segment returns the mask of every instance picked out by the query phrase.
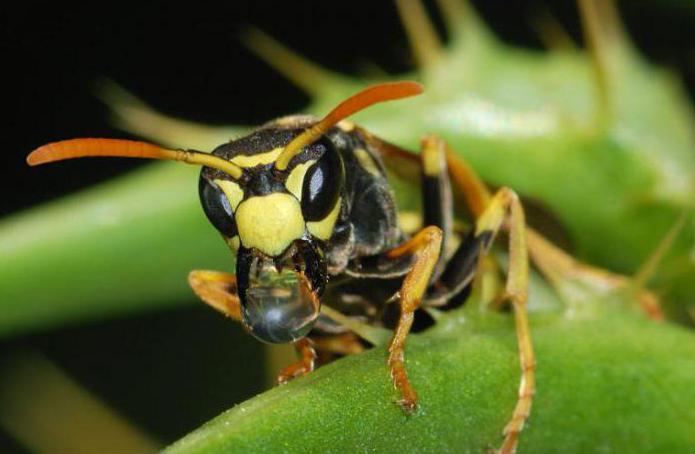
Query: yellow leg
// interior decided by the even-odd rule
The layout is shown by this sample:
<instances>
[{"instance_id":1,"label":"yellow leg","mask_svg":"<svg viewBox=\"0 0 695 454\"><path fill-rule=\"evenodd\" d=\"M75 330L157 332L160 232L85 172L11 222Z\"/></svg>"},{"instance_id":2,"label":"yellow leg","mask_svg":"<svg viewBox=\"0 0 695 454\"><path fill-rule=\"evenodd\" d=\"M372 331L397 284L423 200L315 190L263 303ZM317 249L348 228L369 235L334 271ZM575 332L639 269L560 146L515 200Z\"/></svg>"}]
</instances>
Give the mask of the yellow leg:
<instances>
[{"instance_id":1,"label":"yellow leg","mask_svg":"<svg viewBox=\"0 0 695 454\"><path fill-rule=\"evenodd\" d=\"M478 231L491 226L498 230L501 225L510 233L510 265L506 293L515 310L517 332L521 362L522 376L518 401L510 421L504 431L505 439L499 452L514 452L519 434L530 411L532 396L535 389L535 365L528 324L526 306L526 287L528 278L527 251L534 263L562 296L564 283L567 279L578 279L597 289L611 290L629 287L630 281L626 277L584 264L551 243L533 229L525 227L523 211L516 195L508 189L502 189L493 197L490 191L471 167L442 142L446 150L447 164L452 182L464 199L468 208L477 220ZM659 320L663 318L657 297L645 289L635 294L644 311L653 319ZM503 224L503 213L509 209L509 224Z\"/></svg>"},{"instance_id":2,"label":"yellow leg","mask_svg":"<svg viewBox=\"0 0 695 454\"><path fill-rule=\"evenodd\" d=\"M220 312L237 321L241 321L240 305L240 301L237 295L236 276L232 274L214 271L204 270L195 270L190 272L188 278L189 284L200 299Z\"/></svg>"},{"instance_id":3,"label":"yellow leg","mask_svg":"<svg viewBox=\"0 0 695 454\"><path fill-rule=\"evenodd\" d=\"M422 297L427 287L440 253L442 238L442 233L440 229L432 225L423 229L412 238L401 245L388 252L387 256L394 259L411 254L416 258L411 269L405 278L400 291L400 305L401 313L393 336L389 344L388 350L389 354L388 361L394 386L401 394L401 398L398 403L406 413L412 413L417 407L417 394L408 379L404 361L404 351L405 341L413 323L414 313L420 305Z\"/></svg>"},{"instance_id":4,"label":"yellow leg","mask_svg":"<svg viewBox=\"0 0 695 454\"><path fill-rule=\"evenodd\" d=\"M310 339L305 337L300 339L294 343L295 348L300 357L298 361L290 365L281 371L277 378L278 384L285 384L291 380L306 374L314 370L317 354L313 343Z\"/></svg>"},{"instance_id":5,"label":"yellow leg","mask_svg":"<svg viewBox=\"0 0 695 454\"><path fill-rule=\"evenodd\" d=\"M628 277L588 265L575 259L533 230L527 229L527 236L528 246L531 258L536 266L551 283L569 305L572 301L572 290L565 290L567 281L581 282L598 291L609 292L619 289L630 289L633 283ZM661 321L664 317L658 297L653 293L643 288L636 288L635 297L642 311L652 320Z\"/></svg>"},{"instance_id":6,"label":"yellow leg","mask_svg":"<svg viewBox=\"0 0 695 454\"><path fill-rule=\"evenodd\" d=\"M551 243L535 230L526 227L527 244L531 259L538 269L550 282L560 295L564 295L562 279L580 279L594 288L611 290L628 287L630 283L629 279L624 276L585 264L575 259L564 251ZM452 180L462 193L468 207L476 218L480 217L484 209L490 202L491 194L488 188L471 168L447 146L447 163ZM654 320L662 320L663 316L658 298L652 293L641 288L635 295L645 313Z\"/></svg>"},{"instance_id":7,"label":"yellow leg","mask_svg":"<svg viewBox=\"0 0 695 454\"><path fill-rule=\"evenodd\" d=\"M535 356L531 340L527 309L528 267L528 250L525 236L531 232L525 225L525 218L523 209L517 195L509 188L501 188L493 197L489 190L472 169L451 150L447 148L447 162L453 182L462 190L468 207L476 218L476 235L490 230L495 236L506 219L510 219L507 226L509 233L509 265L505 296L513 305L521 370L521 378L517 403L510 419L503 431L504 440L498 452L503 453L515 453L520 433L530 414L535 386Z\"/></svg>"},{"instance_id":8,"label":"yellow leg","mask_svg":"<svg viewBox=\"0 0 695 454\"><path fill-rule=\"evenodd\" d=\"M189 283L196 294L206 303L236 321L241 321L240 301L237 295L236 276L232 274L214 271L202 270L195 270L189 273ZM282 370L278 377L278 383L283 384L292 379L312 371L315 365L316 353L312 342L307 338L302 338L294 343L296 349L300 356L300 360Z\"/></svg>"},{"instance_id":9,"label":"yellow leg","mask_svg":"<svg viewBox=\"0 0 695 454\"><path fill-rule=\"evenodd\" d=\"M314 337L312 340L317 351L323 352L331 354L344 355L358 354L365 350L365 348L360 341L358 336L352 332L348 332L329 336Z\"/></svg>"},{"instance_id":10,"label":"yellow leg","mask_svg":"<svg viewBox=\"0 0 695 454\"><path fill-rule=\"evenodd\" d=\"M509 266L504 297L510 301L514 310L521 371L521 378L518 399L511 418L503 431L504 439L499 453L515 453L519 435L530 413L535 386L535 357L532 345L527 313L528 259L526 243L526 233L523 209L517 195L509 188L501 188L492 198L476 223L476 236L489 232L495 237L504 222L508 219L509 233Z\"/></svg>"}]
</instances>

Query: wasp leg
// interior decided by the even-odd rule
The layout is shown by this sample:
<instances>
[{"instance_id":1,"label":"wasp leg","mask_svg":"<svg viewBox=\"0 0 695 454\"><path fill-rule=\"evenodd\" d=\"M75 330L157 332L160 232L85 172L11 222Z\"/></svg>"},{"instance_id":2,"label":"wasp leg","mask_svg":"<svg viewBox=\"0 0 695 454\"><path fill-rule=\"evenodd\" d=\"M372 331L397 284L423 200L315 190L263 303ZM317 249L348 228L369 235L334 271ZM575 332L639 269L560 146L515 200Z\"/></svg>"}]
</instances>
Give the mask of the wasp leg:
<instances>
[{"instance_id":1,"label":"wasp leg","mask_svg":"<svg viewBox=\"0 0 695 454\"><path fill-rule=\"evenodd\" d=\"M464 160L460 158L451 150L447 144L444 144L446 151L446 156L447 164L451 178L456 186L460 189L468 208L476 219L480 217L490 202L492 196L489 190L477 174Z\"/></svg>"},{"instance_id":2,"label":"wasp leg","mask_svg":"<svg viewBox=\"0 0 695 454\"><path fill-rule=\"evenodd\" d=\"M314 344L309 338L305 337L295 342L294 346L300 358L297 362L290 365L283 369L279 374L277 378L278 384L285 384L291 380L306 374L314 370L317 356Z\"/></svg>"},{"instance_id":3,"label":"wasp leg","mask_svg":"<svg viewBox=\"0 0 695 454\"><path fill-rule=\"evenodd\" d=\"M423 138L421 145L421 186L423 202L423 226L438 226L443 232L442 238L441 253L431 278L431 283L440 277L446 265L446 250L452 234L453 218L452 196L451 185L447 171L446 156L446 150L441 141L432 136Z\"/></svg>"},{"instance_id":4,"label":"wasp leg","mask_svg":"<svg viewBox=\"0 0 695 454\"><path fill-rule=\"evenodd\" d=\"M398 259L409 254L415 257L410 269L403 282L400 292L400 307L401 313L388 349L389 353L388 361L394 386L398 389L402 397L398 402L406 413L411 413L417 408L417 395L408 379L404 362L404 351L405 341L413 323L414 313L420 305L423 296L439 258L442 239L442 232L437 226L428 226L423 229L412 238L401 245L387 252L386 256L391 259Z\"/></svg>"},{"instance_id":5,"label":"wasp leg","mask_svg":"<svg viewBox=\"0 0 695 454\"><path fill-rule=\"evenodd\" d=\"M634 284L628 277L588 265L574 258L536 232L529 229L526 234L531 257L536 266L557 290L561 297L565 295L564 289L567 281L579 281L602 291L611 291L621 288L630 288ZM643 312L651 319L657 321L663 320L664 316L659 299L655 294L646 289L637 287L635 291L636 300ZM565 301L572 304L572 296L564 296ZM572 295L574 291L570 290L566 295Z\"/></svg>"},{"instance_id":6,"label":"wasp leg","mask_svg":"<svg viewBox=\"0 0 695 454\"><path fill-rule=\"evenodd\" d=\"M195 270L190 272L188 278L189 284L200 299L220 312L237 321L241 321L240 302L237 293L236 276L232 274L221 272L205 270Z\"/></svg>"},{"instance_id":7,"label":"wasp leg","mask_svg":"<svg viewBox=\"0 0 695 454\"><path fill-rule=\"evenodd\" d=\"M565 295L562 279L578 279L597 289L605 289L612 290L630 285L629 280L624 276L591 266L575 259L570 255L546 239L539 233L527 226L526 231L530 257L539 270L558 292L561 296ZM480 217L486 206L490 203L491 195L490 191L469 165L444 144L449 173L453 182L461 191L468 207L476 218ZM651 318L655 320L662 320L663 316L658 298L646 289L642 289L636 293L636 297L644 312Z\"/></svg>"},{"instance_id":8,"label":"wasp leg","mask_svg":"<svg viewBox=\"0 0 695 454\"><path fill-rule=\"evenodd\" d=\"M426 296L426 305L431 306L453 308L462 302L457 296L462 295L464 290L472 280L476 272L478 261L482 251L486 249L491 239L489 234L485 233L478 235L474 232L470 232L456 249L452 256L447 259L447 244L452 237L453 215L453 194L450 177L455 177L458 185L465 182L464 187L461 188L468 204L480 205L480 215L488 199L480 200L469 195L472 184L482 187L474 173L464 164L451 161L453 156L443 140L435 136L428 136L423 139L420 156L421 166L424 220L426 225L436 225L442 229L444 233L441 256Z\"/></svg>"},{"instance_id":9,"label":"wasp leg","mask_svg":"<svg viewBox=\"0 0 695 454\"><path fill-rule=\"evenodd\" d=\"M358 354L365 350L364 346L360 341L358 336L352 332L340 333L342 334L316 336L312 338L315 347L318 352L323 353L342 355Z\"/></svg>"},{"instance_id":10,"label":"wasp leg","mask_svg":"<svg viewBox=\"0 0 695 454\"><path fill-rule=\"evenodd\" d=\"M526 243L527 230L523 209L517 195L509 188L502 188L492 196L486 186L473 170L444 144L449 172L454 183L462 190L467 206L476 218L475 232L466 239L452 259L443 276L457 274L453 267L465 264L472 269L479 256L485 253L504 222L508 220L507 228L509 233L509 267L504 297L510 301L514 309L521 370L521 378L518 399L511 418L503 431L504 439L499 453L515 453L519 435L530 413L535 386L535 357L531 341L527 310L528 266L528 251ZM466 266L461 266L461 275L464 279L473 273L464 274Z\"/></svg>"},{"instance_id":11,"label":"wasp leg","mask_svg":"<svg viewBox=\"0 0 695 454\"><path fill-rule=\"evenodd\" d=\"M466 292L477 271L480 257L487 249L492 239L490 232L482 232L479 236L475 231L471 231L466 236L446 264L446 266L438 280L429 288L425 300L425 304L430 307L437 307L444 310L453 309L459 306L464 302L461 298Z\"/></svg>"},{"instance_id":12,"label":"wasp leg","mask_svg":"<svg viewBox=\"0 0 695 454\"><path fill-rule=\"evenodd\" d=\"M475 236L490 235L491 239L495 237L504 222L509 221L509 267L504 295L511 303L514 309L521 370L521 378L518 399L510 420L503 431L504 437L503 443L498 453L515 453L519 435L530 413L535 386L535 357L531 341L526 305L527 301L528 275L528 258L526 244L526 233L523 209L517 195L509 188L501 188L492 198L489 204L476 222Z\"/></svg>"},{"instance_id":13,"label":"wasp leg","mask_svg":"<svg viewBox=\"0 0 695 454\"><path fill-rule=\"evenodd\" d=\"M335 355L347 355L361 353L365 348L354 333L348 332L340 334L324 336L319 336L311 338L306 337L301 339L294 343L295 348L300 357L299 361L283 369L278 376L278 384L284 384L293 379L313 371L318 364L322 364L329 361Z\"/></svg>"},{"instance_id":14,"label":"wasp leg","mask_svg":"<svg viewBox=\"0 0 695 454\"><path fill-rule=\"evenodd\" d=\"M340 357L360 353L364 351L365 347L356 334L352 332L347 332L343 333L327 335L311 336L317 354L316 363L316 367L320 366Z\"/></svg>"},{"instance_id":15,"label":"wasp leg","mask_svg":"<svg viewBox=\"0 0 695 454\"><path fill-rule=\"evenodd\" d=\"M237 295L236 276L228 273L204 270L195 270L189 273L189 284L200 299L220 312L237 321L241 321L240 301ZM278 377L278 383L283 384L292 379L312 371L315 365L316 355L312 341L307 338L303 338L293 343L300 357L299 361L282 370Z\"/></svg>"}]
</instances>

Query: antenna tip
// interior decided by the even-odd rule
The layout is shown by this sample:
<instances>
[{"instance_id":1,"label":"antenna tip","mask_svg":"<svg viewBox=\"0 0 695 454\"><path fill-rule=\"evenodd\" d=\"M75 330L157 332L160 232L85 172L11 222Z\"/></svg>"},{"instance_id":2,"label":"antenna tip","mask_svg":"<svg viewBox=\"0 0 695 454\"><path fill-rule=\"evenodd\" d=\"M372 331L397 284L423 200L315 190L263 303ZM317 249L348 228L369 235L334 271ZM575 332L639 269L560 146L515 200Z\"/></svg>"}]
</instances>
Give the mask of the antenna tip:
<instances>
[{"instance_id":1,"label":"antenna tip","mask_svg":"<svg viewBox=\"0 0 695 454\"><path fill-rule=\"evenodd\" d=\"M392 83L398 87L396 87L403 95L403 97L415 96L420 94L424 92L424 86L418 82L412 81L401 81Z\"/></svg>"},{"instance_id":2,"label":"antenna tip","mask_svg":"<svg viewBox=\"0 0 695 454\"><path fill-rule=\"evenodd\" d=\"M29 166L36 166L50 161L50 144L46 144L34 150L27 156L26 161Z\"/></svg>"}]
</instances>

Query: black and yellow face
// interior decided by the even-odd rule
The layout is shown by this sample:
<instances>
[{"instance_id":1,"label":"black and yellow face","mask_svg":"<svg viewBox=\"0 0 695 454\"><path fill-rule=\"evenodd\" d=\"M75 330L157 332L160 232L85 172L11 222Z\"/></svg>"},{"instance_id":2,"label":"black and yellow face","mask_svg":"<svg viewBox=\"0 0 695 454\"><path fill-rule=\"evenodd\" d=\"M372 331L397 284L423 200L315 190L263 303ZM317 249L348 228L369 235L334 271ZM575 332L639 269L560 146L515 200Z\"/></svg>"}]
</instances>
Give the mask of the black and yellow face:
<instances>
[{"instance_id":1,"label":"black and yellow face","mask_svg":"<svg viewBox=\"0 0 695 454\"><path fill-rule=\"evenodd\" d=\"M204 211L210 221L224 237L227 243L237 254L237 289L242 305L243 321L248 330L262 341L275 343L290 342L306 335L313 325L320 311L319 297L326 286L327 277L323 245L331 236L340 214L344 179L344 167L341 156L327 136L323 136L292 158L285 170L278 170L275 164L287 143L305 129L289 128L274 124L218 148L212 154L228 160L243 169L242 177L234 180L222 171L206 167L201 173L199 192ZM286 118L282 124L289 124Z\"/></svg>"}]
</instances>

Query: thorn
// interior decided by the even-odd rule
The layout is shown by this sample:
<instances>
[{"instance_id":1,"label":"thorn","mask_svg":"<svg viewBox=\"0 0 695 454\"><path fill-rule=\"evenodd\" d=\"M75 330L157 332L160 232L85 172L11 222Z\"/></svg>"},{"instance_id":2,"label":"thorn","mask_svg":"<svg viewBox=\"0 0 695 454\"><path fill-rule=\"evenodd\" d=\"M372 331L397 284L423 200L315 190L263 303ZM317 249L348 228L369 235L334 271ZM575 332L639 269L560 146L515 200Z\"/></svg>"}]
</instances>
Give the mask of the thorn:
<instances>
[{"instance_id":1,"label":"thorn","mask_svg":"<svg viewBox=\"0 0 695 454\"><path fill-rule=\"evenodd\" d=\"M609 69L608 64L610 43L609 34L606 29L608 25L605 16L605 8L597 5L608 0L577 0L580 12L585 41L589 48L594 70L598 105L596 111L596 121L598 125L606 124L612 117L612 102L609 87Z\"/></svg>"},{"instance_id":2,"label":"thorn","mask_svg":"<svg viewBox=\"0 0 695 454\"><path fill-rule=\"evenodd\" d=\"M111 112L115 126L124 131L159 144L180 148L212 149L222 143L227 142L232 135L244 129L227 126L209 126L168 116L156 111L143 101L110 79L103 79L96 84L95 89L96 96L107 105Z\"/></svg>"},{"instance_id":3,"label":"thorn","mask_svg":"<svg viewBox=\"0 0 695 454\"><path fill-rule=\"evenodd\" d=\"M633 286L638 290L644 288L654 276L659 265L666 254L671 248L684 226L689 214L689 210L684 210L644 263L642 265L633 278Z\"/></svg>"},{"instance_id":4,"label":"thorn","mask_svg":"<svg viewBox=\"0 0 695 454\"><path fill-rule=\"evenodd\" d=\"M241 38L246 47L266 63L307 94L311 96L318 96L327 85L331 85L341 81L342 76L325 69L303 57L262 31L256 28L248 28L241 34Z\"/></svg>"},{"instance_id":5,"label":"thorn","mask_svg":"<svg viewBox=\"0 0 695 454\"><path fill-rule=\"evenodd\" d=\"M450 41L453 45L460 39L468 45L472 42L484 42L491 43L495 42L494 36L477 13L475 9L468 0L436 0L438 8L445 23L446 29L450 37Z\"/></svg>"},{"instance_id":6,"label":"thorn","mask_svg":"<svg viewBox=\"0 0 695 454\"><path fill-rule=\"evenodd\" d=\"M548 50L555 51L575 51L578 47L568 32L558 20L547 8L541 8L532 14L530 22L532 27L539 39Z\"/></svg>"},{"instance_id":7,"label":"thorn","mask_svg":"<svg viewBox=\"0 0 695 454\"><path fill-rule=\"evenodd\" d=\"M364 79L373 80L386 80L390 77L387 71L383 68L374 62L364 59L357 63L359 75Z\"/></svg>"},{"instance_id":8,"label":"thorn","mask_svg":"<svg viewBox=\"0 0 695 454\"><path fill-rule=\"evenodd\" d=\"M409 43L418 67L424 69L432 67L440 57L442 53L442 45L435 29L432 23L429 19L423 5L420 0L396 0L396 6L402 23L408 36Z\"/></svg>"},{"instance_id":9,"label":"thorn","mask_svg":"<svg viewBox=\"0 0 695 454\"><path fill-rule=\"evenodd\" d=\"M2 421L3 431L35 453L118 452L143 453L158 452L163 447L161 442L142 432L130 421L91 391L82 385L51 360L38 351L27 348L4 348L0 374L0 421Z\"/></svg>"},{"instance_id":10,"label":"thorn","mask_svg":"<svg viewBox=\"0 0 695 454\"><path fill-rule=\"evenodd\" d=\"M631 43L619 14L616 5L615 0L601 0L596 2L596 5L599 11L599 17L602 18L604 25L604 31L608 42L612 47L628 49L632 47Z\"/></svg>"},{"instance_id":11,"label":"thorn","mask_svg":"<svg viewBox=\"0 0 695 454\"><path fill-rule=\"evenodd\" d=\"M465 0L437 0L437 5L445 22L448 33L451 35L458 33L460 28L466 19L471 8Z\"/></svg>"}]
</instances>

